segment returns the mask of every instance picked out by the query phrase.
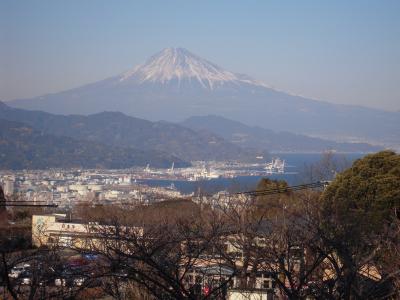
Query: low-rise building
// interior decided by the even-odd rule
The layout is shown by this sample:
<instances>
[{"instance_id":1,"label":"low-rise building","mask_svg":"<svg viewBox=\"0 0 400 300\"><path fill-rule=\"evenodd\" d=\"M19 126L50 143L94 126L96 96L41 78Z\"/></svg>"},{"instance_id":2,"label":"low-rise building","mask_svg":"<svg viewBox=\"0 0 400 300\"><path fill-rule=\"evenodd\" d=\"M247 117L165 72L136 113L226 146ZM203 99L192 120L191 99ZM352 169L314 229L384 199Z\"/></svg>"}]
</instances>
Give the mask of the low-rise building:
<instances>
[{"instance_id":1,"label":"low-rise building","mask_svg":"<svg viewBox=\"0 0 400 300\"><path fill-rule=\"evenodd\" d=\"M82 223L84 222L67 220L66 215L62 214L53 214L49 215L32 215L32 244L37 247L46 246L51 246L68 247L80 249L90 250L93 248L98 248L102 246L101 241L105 238L109 239L117 235L116 231L122 229L109 225L103 225L96 222ZM134 230L136 234L141 235L143 234L143 229L139 227L129 227L127 232Z\"/></svg>"}]
</instances>

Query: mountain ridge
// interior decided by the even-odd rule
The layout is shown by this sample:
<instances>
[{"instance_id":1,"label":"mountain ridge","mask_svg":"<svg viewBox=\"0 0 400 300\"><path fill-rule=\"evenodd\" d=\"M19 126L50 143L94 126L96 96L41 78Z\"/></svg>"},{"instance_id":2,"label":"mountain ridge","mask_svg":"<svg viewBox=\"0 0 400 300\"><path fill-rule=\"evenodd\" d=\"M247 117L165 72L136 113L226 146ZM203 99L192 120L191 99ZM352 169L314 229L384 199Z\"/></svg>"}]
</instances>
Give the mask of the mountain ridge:
<instances>
[{"instance_id":1,"label":"mountain ridge","mask_svg":"<svg viewBox=\"0 0 400 300\"><path fill-rule=\"evenodd\" d=\"M331 149L350 152L369 152L381 149L370 145L338 143L287 133L276 133L270 130L245 125L239 122L215 116L201 117L192 117L180 124L176 124L164 121L153 122L128 116L120 112L103 112L87 116L77 115L53 115L45 112L24 110L9 107L0 102L0 118L16 121L23 122L46 134L50 134L58 136L68 136L80 140L100 142L122 147L135 147L141 149L155 150L170 154L188 161L199 160L250 160L259 155L267 156L267 151L308 152L321 152ZM189 122L200 118L201 122Z\"/></svg>"},{"instance_id":2,"label":"mountain ridge","mask_svg":"<svg viewBox=\"0 0 400 300\"><path fill-rule=\"evenodd\" d=\"M178 157L184 161L203 160L252 160L260 153L255 150L247 150L228 142L212 133L196 132L191 129L176 124L165 122L154 122L129 116L119 112L103 112L87 116L79 115L54 115L46 112L25 110L9 107L4 104L0 106L0 118L16 121L23 122L45 133L60 136L66 136L80 140L85 140L104 143L120 147L135 147L146 151L154 150Z\"/></svg>"},{"instance_id":3,"label":"mountain ridge","mask_svg":"<svg viewBox=\"0 0 400 300\"><path fill-rule=\"evenodd\" d=\"M285 131L343 141L362 141L380 144L387 146L396 145L400 147L400 113L383 111L364 107L330 103L294 95L273 89L246 76L227 71L187 51L169 49L155 55L144 64L137 67L130 72L121 74L90 84L62 92L29 99L14 100L6 103L18 108L42 110L53 113L66 114L89 114L113 110L121 111L126 114L154 121L163 120L178 122L195 115L215 114L250 125L266 128L276 131Z\"/></svg>"},{"instance_id":4,"label":"mountain ridge","mask_svg":"<svg viewBox=\"0 0 400 300\"><path fill-rule=\"evenodd\" d=\"M93 168L122 169L140 166L145 166L150 160L155 167L168 167L173 162L178 166L188 166L190 164L176 157L155 151L145 151L128 147L111 147L98 142L77 140L70 137L46 134L23 123L2 119L0 117L0 169L11 169L15 170L28 169L71 168Z\"/></svg>"},{"instance_id":5,"label":"mountain ridge","mask_svg":"<svg viewBox=\"0 0 400 300\"><path fill-rule=\"evenodd\" d=\"M342 143L286 132L277 132L259 127L253 126L248 126L240 122L231 120L220 116L212 115L206 116L194 116L187 119L179 124L195 130L207 130L224 138L228 141L239 146L245 144L251 147L257 148L266 149L273 153L280 152L323 152L328 150L332 150L340 152L372 152L382 150L382 147L370 145L365 143Z\"/></svg>"}]
</instances>

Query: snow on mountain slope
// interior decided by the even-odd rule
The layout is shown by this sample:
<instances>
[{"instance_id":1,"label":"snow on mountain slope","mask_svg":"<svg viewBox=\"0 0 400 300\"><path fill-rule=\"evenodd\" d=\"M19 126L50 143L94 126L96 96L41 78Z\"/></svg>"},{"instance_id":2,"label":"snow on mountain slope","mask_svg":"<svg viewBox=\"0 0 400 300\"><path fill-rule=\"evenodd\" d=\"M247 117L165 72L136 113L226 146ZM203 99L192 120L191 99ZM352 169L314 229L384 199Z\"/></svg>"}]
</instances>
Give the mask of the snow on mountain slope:
<instances>
[{"instance_id":1,"label":"snow on mountain slope","mask_svg":"<svg viewBox=\"0 0 400 300\"><path fill-rule=\"evenodd\" d=\"M248 77L227 71L212 63L193 54L187 50L182 48L166 48L150 58L145 64L137 66L132 70L122 74L118 81L123 82L133 82L137 83L154 82L164 83L168 81L175 80L181 81L182 80L197 81L203 88L212 89L216 86L228 83L238 84L243 83L251 84L261 86L265 85Z\"/></svg>"}]
</instances>

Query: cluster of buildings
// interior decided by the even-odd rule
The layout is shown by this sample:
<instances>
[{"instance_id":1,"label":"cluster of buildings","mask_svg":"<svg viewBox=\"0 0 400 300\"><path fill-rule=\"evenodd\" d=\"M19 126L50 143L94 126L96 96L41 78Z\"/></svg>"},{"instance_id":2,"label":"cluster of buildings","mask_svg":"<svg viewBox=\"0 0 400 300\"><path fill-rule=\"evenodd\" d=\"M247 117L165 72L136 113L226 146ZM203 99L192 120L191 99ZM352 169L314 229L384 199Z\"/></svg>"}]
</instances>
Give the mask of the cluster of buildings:
<instances>
[{"instance_id":1,"label":"cluster of buildings","mask_svg":"<svg viewBox=\"0 0 400 300\"><path fill-rule=\"evenodd\" d=\"M84 252L91 253L100 253L104 251L108 252L106 248L116 235L127 234L127 238L128 244L134 236L138 238L145 236L145 228L141 227L117 227L110 225L104 225L94 222L84 223L81 221L70 221L67 216L62 214L48 214L44 215L32 215L32 242L34 246L39 247L46 246L50 247L54 246L67 249L80 249ZM197 295L207 295L211 290L217 286L221 286L221 290L217 292L217 299L241 300L248 299L258 299L263 300L282 299L276 297L279 291L270 272L264 270L256 272L254 281L251 285L251 288L243 289L243 283L234 273L233 268L224 264L221 258L215 257L215 254L207 256L206 251L202 256L197 258L195 264L186 271L182 270L185 274L183 278L183 285ZM230 242L234 236L226 237L224 244L227 254L233 255L237 255L239 250L234 242ZM123 242L119 245L120 251L132 251L131 246L124 250ZM190 253L189 246L182 242L181 246L182 250L188 248L185 252ZM242 264L239 258L238 266ZM186 263L182 262L182 268ZM103 242L104 238L108 242ZM194 239L194 243L199 242ZM189 260L190 254L187 255Z\"/></svg>"},{"instance_id":2,"label":"cluster of buildings","mask_svg":"<svg viewBox=\"0 0 400 300\"><path fill-rule=\"evenodd\" d=\"M293 288L292 284L281 269L279 261L261 264L255 271L249 266L245 268L245 246L241 244L242 240L240 233L234 232L226 232L220 236L222 242L221 246L226 257L215 253L212 247L199 256L195 247L194 257L190 257L194 246L205 241L199 239L185 240L175 247L181 248L181 253L186 253L181 262L183 280L182 285L188 290L192 291L194 295L201 295L206 296L216 287L215 299L240 300L258 299L262 300L287 299L281 288L283 283L288 290ZM102 253L103 246L105 253L111 253L107 247L113 244L117 236L122 242L118 244L119 255L127 250L127 258L134 248L127 246L125 250L124 242L129 243L142 239L147 240L145 227L121 227L90 222L86 223L70 221L65 215L55 214L48 215L33 215L32 220L32 241L35 246L55 246L68 249L81 249L83 253ZM301 246L294 245L288 249L289 253L285 260L284 268L290 269L294 279L302 273L307 260L307 250ZM367 265L358 272L357 276L361 276L372 282L378 282L381 278L376 267ZM329 260L324 263L318 273L323 281L334 280L334 273ZM266 234L256 238L257 247L261 249L269 243ZM305 299L316 299L312 296L307 296L307 289L312 289L314 284L318 287L317 282L311 281L304 285ZM185 257L187 257L189 264L185 265ZM140 257L140 250L134 254ZM120 274L124 274L124 270L120 270ZM277 283L277 275L281 283ZM125 233L129 236L124 238Z\"/></svg>"},{"instance_id":3,"label":"cluster of buildings","mask_svg":"<svg viewBox=\"0 0 400 300\"><path fill-rule=\"evenodd\" d=\"M100 204L149 204L155 201L161 201L172 198L181 198L185 196L174 188L152 187L138 182L130 171L96 170L50 170L46 171L3 171L0 175L0 185L2 185L6 198L10 200L15 199L26 201L30 203L38 203L55 204L62 208L67 208L79 203L86 202Z\"/></svg>"},{"instance_id":4,"label":"cluster of buildings","mask_svg":"<svg viewBox=\"0 0 400 300\"><path fill-rule=\"evenodd\" d=\"M7 199L18 198L34 203L56 204L61 208L71 208L74 204L84 203L124 205L149 204L169 199L185 199L190 196L192 201L200 205L204 204L215 209L224 209L235 203L247 204L247 195L239 194L230 194L224 191L209 195L183 195L174 188L150 187L140 182L140 176L152 172L147 168L136 173L131 170L64 170L0 172L0 181ZM276 276L266 269L258 271L243 285L243 273L238 277L232 268L224 265L220 259L210 259L206 256L203 263L195 265L185 273L184 283L193 293L207 295L214 282L217 286L220 282L229 281L221 291L222 299L236 300L253 299L267 300L284 298L276 282ZM81 220L72 220L63 214L32 215L32 242L36 247L55 245L67 248L78 248L91 250L93 245L101 245L99 232L114 237L116 228L91 222L87 223ZM241 250L234 246L235 235L230 233L223 237L227 255L237 258L237 268L243 265ZM305 257L304 252L300 255L289 258L298 271L304 262ZM368 270L364 276L378 282L377 270ZM132 231L139 236L143 234L145 228L139 227L125 228L127 232ZM175 176L173 167L168 172Z\"/></svg>"},{"instance_id":5,"label":"cluster of buildings","mask_svg":"<svg viewBox=\"0 0 400 300\"><path fill-rule=\"evenodd\" d=\"M231 161L193 161L191 167L175 169L173 163L169 169L155 169L148 165L143 169L136 169L135 172L139 178L158 179L183 180L184 181L202 181L220 178L233 178L243 176L260 176L269 175L274 173L284 173L284 162L278 172L275 166L271 168L271 163L267 164L262 162L252 163L247 163ZM278 159L281 164L283 161Z\"/></svg>"},{"instance_id":6,"label":"cluster of buildings","mask_svg":"<svg viewBox=\"0 0 400 300\"><path fill-rule=\"evenodd\" d=\"M185 195L181 193L172 185L168 187L150 186L145 183L153 180L180 181L201 181L219 178L233 178L239 176L256 176L269 174L263 164L249 164L229 162L193 162L191 167L175 169L174 164L168 169L154 169L148 165L144 168L137 168L122 170L65 170L61 169L43 170L0 171L0 184L3 188L6 198L10 200L15 199L24 200L30 203L55 204L61 208L70 208L74 205L82 202L101 204L150 204L154 202L174 198L184 198L192 195ZM202 201L213 206L225 206L230 199L221 192L210 198L204 199L194 199L198 202Z\"/></svg>"}]
</instances>

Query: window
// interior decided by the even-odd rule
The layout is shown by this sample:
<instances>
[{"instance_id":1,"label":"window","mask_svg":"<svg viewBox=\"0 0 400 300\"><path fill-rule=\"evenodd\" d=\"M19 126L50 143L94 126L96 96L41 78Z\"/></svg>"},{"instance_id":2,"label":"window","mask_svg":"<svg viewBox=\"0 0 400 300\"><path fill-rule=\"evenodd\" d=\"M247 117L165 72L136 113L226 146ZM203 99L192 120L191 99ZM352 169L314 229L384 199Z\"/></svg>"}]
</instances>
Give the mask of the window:
<instances>
[{"instance_id":1,"label":"window","mask_svg":"<svg viewBox=\"0 0 400 300\"><path fill-rule=\"evenodd\" d=\"M263 287L264 289L268 289L272 287L271 281L269 280L264 280L263 283Z\"/></svg>"}]
</instances>

